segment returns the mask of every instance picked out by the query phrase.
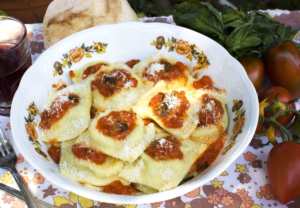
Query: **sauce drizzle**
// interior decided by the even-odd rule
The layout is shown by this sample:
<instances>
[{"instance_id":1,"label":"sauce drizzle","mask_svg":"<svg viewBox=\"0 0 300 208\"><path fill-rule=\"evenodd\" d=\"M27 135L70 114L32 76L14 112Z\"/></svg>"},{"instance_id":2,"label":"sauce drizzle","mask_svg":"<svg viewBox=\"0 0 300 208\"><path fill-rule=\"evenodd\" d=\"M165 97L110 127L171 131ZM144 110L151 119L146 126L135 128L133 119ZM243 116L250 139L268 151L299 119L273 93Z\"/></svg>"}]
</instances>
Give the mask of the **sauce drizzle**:
<instances>
[{"instance_id":1,"label":"sauce drizzle","mask_svg":"<svg viewBox=\"0 0 300 208\"><path fill-rule=\"evenodd\" d=\"M48 149L48 153L52 160L57 164L60 162L61 150L61 148L59 147L57 147L52 143L50 148Z\"/></svg>"},{"instance_id":2,"label":"sauce drizzle","mask_svg":"<svg viewBox=\"0 0 300 208\"><path fill-rule=\"evenodd\" d=\"M117 180L113 182L112 183L105 186L104 185L103 192L106 193L110 194L127 195L134 195L138 192L137 191L133 186L129 185L130 186L125 186L118 180Z\"/></svg>"},{"instance_id":3,"label":"sauce drizzle","mask_svg":"<svg viewBox=\"0 0 300 208\"><path fill-rule=\"evenodd\" d=\"M56 98L51 104L50 107L46 108L41 114L41 121L39 125L39 129L43 130L50 129L53 124L57 122L72 108L78 105L80 101L80 97L76 94L70 93L71 94L60 95L62 96Z\"/></svg>"},{"instance_id":4,"label":"sauce drizzle","mask_svg":"<svg viewBox=\"0 0 300 208\"><path fill-rule=\"evenodd\" d=\"M156 160L164 160L177 159L181 159L183 158L183 154L180 149L181 144L182 145L180 141L173 136L168 136L164 138L157 139L150 144L147 148L145 152L147 154L152 158Z\"/></svg>"},{"instance_id":5,"label":"sauce drizzle","mask_svg":"<svg viewBox=\"0 0 300 208\"><path fill-rule=\"evenodd\" d=\"M108 64L104 63L100 63L90 66L84 70L83 74L82 75L82 80L86 79L89 75L94 74L101 69L102 66L108 66Z\"/></svg>"},{"instance_id":6,"label":"sauce drizzle","mask_svg":"<svg viewBox=\"0 0 300 208\"><path fill-rule=\"evenodd\" d=\"M212 90L216 90L218 91L219 89L214 87L214 84L212 80L209 76L204 75L201 79L193 82L193 85L194 89L201 89Z\"/></svg>"},{"instance_id":7,"label":"sauce drizzle","mask_svg":"<svg viewBox=\"0 0 300 208\"><path fill-rule=\"evenodd\" d=\"M183 121L186 114L187 109L191 106L189 102L185 96L185 92L183 91L173 91L171 92L165 93L159 92L159 93L150 99L149 105L152 109L154 114L160 118L164 125L168 128L179 128L183 126Z\"/></svg>"},{"instance_id":8,"label":"sauce drizzle","mask_svg":"<svg viewBox=\"0 0 300 208\"><path fill-rule=\"evenodd\" d=\"M74 156L80 159L93 161L95 163L98 165L105 163L106 159L106 155L101 152L97 151L94 151L93 149L86 147L83 146L79 144L76 144L72 145L72 151Z\"/></svg>"},{"instance_id":9,"label":"sauce drizzle","mask_svg":"<svg viewBox=\"0 0 300 208\"><path fill-rule=\"evenodd\" d=\"M129 67L132 68L141 61L138 59L133 59L129 61L128 60L125 64Z\"/></svg>"},{"instance_id":10,"label":"sauce drizzle","mask_svg":"<svg viewBox=\"0 0 300 208\"><path fill-rule=\"evenodd\" d=\"M214 125L218 125L224 113L224 109L223 108L222 103L214 98L211 98L208 94L204 94L201 99L203 103L199 113L199 121L198 126Z\"/></svg>"},{"instance_id":11,"label":"sauce drizzle","mask_svg":"<svg viewBox=\"0 0 300 208\"><path fill-rule=\"evenodd\" d=\"M97 75L95 80L91 82L92 89L98 89L99 93L105 97L109 97L113 95L121 90L127 86L128 87L136 87L138 83L137 79L133 78L129 72L123 69L117 69L108 73L104 72L99 72Z\"/></svg>"},{"instance_id":12,"label":"sauce drizzle","mask_svg":"<svg viewBox=\"0 0 300 208\"><path fill-rule=\"evenodd\" d=\"M176 62L176 64L172 65L167 60L163 59L158 63L152 63L144 70L143 74L143 78L156 84L158 81L163 80L167 82L170 82L175 79L184 79L186 82L188 78L185 73L187 70L182 62Z\"/></svg>"},{"instance_id":13,"label":"sauce drizzle","mask_svg":"<svg viewBox=\"0 0 300 208\"><path fill-rule=\"evenodd\" d=\"M136 116L133 112L125 111L124 110L119 112L115 111L111 111L107 116L101 117L98 121L97 126L96 128L102 133L106 136L110 137L116 140L124 140L132 131L135 128L136 124L135 125L136 120Z\"/></svg>"}]
</instances>

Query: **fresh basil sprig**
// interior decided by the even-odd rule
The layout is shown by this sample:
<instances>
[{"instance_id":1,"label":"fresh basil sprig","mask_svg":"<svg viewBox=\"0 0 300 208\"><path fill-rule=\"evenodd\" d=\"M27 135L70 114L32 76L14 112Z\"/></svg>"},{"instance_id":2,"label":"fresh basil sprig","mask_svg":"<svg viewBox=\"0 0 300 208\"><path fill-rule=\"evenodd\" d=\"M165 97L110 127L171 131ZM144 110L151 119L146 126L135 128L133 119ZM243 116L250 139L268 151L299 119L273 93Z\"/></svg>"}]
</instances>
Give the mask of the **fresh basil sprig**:
<instances>
[{"instance_id":1,"label":"fresh basil sprig","mask_svg":"<svg viewBox=\"0 0 300 208\"><path fill-rule=\"evenodd\" d=\"M211 38L226 48L230 54L237 58L248 54L254 51L259 52L260 55L264 54L267 48L272 44L274 40L271 35L270 30L274 31L276 33L283 39L292 40L295 35L298 31L298 29L292 31L291 27L286 27L276 20L272 18L269 14L258 11L244 12L242 9L236 10L231 7L226 5L221 8L221 13L214 8L209 3L201 2L197 0L189 0L175 6L176 11L173 17L176 24L180 26L186 27L199 32Z\"/></svg>"}]
</instances>

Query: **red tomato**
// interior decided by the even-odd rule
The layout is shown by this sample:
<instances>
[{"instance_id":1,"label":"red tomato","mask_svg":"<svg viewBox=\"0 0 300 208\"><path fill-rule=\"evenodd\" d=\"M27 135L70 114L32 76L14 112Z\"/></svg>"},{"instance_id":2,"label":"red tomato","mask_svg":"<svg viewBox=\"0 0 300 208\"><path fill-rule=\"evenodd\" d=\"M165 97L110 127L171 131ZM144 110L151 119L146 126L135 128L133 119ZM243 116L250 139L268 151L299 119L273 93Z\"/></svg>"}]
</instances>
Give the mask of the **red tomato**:
<instances>
[{"instance_id":1,"label":"red tomato","mask_svg":"<svg viewBox=\"0 0 300 208\"><path fill-rule=\"evenodd\" d=\"M281 43L275 47L272 46L268 48L265 54L265 65L267 74L272 83L277 86L282 86L290 92L294 98L300 97L300 51L292 41L286 41Z\"/></svg>"},{"instance_id":2,"label":"red tomato","mask_svg":"<svg viewBox=\"0 0 300 208\"><path fill-rule=\"evenodd\" d=\"M267 163L267 167L270 184L277 198L281 204L285 204L290 201L300 196L300 153L299 155L300 149L300 145L294 142L287 141L289 142L283 142L276 145L272 148L268 156Z\"/></svg>"},{"instance_id":3,"label":"red tomato","mask_svg":"<svg viewBox=\"0 0 300 208\"><path fill-rule=\"evenodd\" d=\"M263 125L259 122L258 121L257 127L255 133L256 134L260 134L264 132Z\"/></svg>"},{"instance_id":4,"label":"red tomato","mask_svg":"<svg viewBox=\"0 0 300 208\"><path fill-rule=\"evenodd\" d=\"M293 99L292 95L285 89L281 87L277 86L273 86L271 87L265 88L259 95L259 102L261 102L269 95L267 102L272 102L277 94L279 94L278 97L279 101L283 103L287 102ZM285 126L290 123L294 116L294 113L290 114L292 115L286 116L280 116L275 120L278 121L281 125ZM271 117L273 113L271 112L265 112L264 116L267 117ZM293 103L288 106L292 109L295 109L295 103Z\"/></svg>"},{"instance_id":5,"label":"red tomato","mask_svg":"<svg viewBox=\"0 0 300 208\"><path fill-rule=\"evenodd\" d=\"M238 60L243 66L249 78L253 84L257 92L261 86L263 81L265 70L263 61L259 58L254 56L244 56L238 59Z\"/></svg>"}]
</instances>

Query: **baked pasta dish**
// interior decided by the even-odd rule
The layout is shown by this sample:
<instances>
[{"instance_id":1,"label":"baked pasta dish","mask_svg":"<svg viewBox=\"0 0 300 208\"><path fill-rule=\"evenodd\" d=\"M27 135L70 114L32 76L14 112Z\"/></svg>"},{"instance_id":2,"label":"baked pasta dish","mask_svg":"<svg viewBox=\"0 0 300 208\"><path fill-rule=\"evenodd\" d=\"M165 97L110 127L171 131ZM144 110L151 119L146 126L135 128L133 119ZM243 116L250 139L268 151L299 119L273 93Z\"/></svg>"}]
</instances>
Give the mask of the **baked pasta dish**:
<instances>
[{"instance_id":1,"label":"baked pasta dish","mask_svg":"<svg viewBox=\"0 0 300 208\"><path fill-rule=\"evenodd\" d=\"M106 193L124 195L134 195L149 194L167 190L177 187L200 173L214 162L221 151L227 136L228 117L226 103L226 90L216 88L210 76L203 76L199 79L195 79L185 65L166 56L157 53L146 59L142 60L131 60L125 63L120 62L110 63L104 61L92 62L79 69L68 72L74 84L62 87L57 90L49 92L48 100L38 122L39 138L48 144L48 154L58 166L61 173L83 185Z\"/></svg>"}]
</instances>

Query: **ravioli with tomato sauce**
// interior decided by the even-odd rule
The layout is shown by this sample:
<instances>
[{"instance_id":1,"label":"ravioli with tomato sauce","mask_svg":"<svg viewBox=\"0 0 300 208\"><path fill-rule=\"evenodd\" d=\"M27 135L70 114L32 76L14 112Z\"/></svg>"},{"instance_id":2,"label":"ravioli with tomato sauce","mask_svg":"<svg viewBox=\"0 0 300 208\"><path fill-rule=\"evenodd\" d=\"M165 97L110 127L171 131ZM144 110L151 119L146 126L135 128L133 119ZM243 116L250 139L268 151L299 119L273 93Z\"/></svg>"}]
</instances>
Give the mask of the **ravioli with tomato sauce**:
<instances>
[{"instance_id":1,"label":"ravioli with tomato sauce","mask_svg":"<svg viewBox=\"0 0 300 208\"><path fill-rule=\"evenodd\" d=\"M167 83L163 81L159 81L153 88L143 95L137 103L133 107L133 111L143 119L151 119L155 121L158 125L166 131L178 138L183 139L187 139L190 135L196 128L199 120L197 109L199 110L200 104L185 88L181 88L177 90L174 86Z\"/></svg>"},{"instance_id":2,"label":"ravioli with tomato sauce","mask_svg":"<svg viewBox=\"0 0 300 208\"><path fill-rule=\"evenodd\" d=\"M206 149L207 145L192 141L187 139L181 140L169 134L165 134L156 134L156 139L148 146L146 151L136 160L132 163L127 163L120 173L119 176L130 182L147 186L159 191L163 191L177 187L192 166L203 153ZM166 152L161 152L162 150L166 150Z\"/></svg>"},{"instance_id":3,"label":"ravioli with tomato sauce","mask_svg":"<svg viewBox=\"0 0 300 208\"><path fill-rule=\"evenodd\" d=\"M89 126L90 118L90 112L92 97L91 89L89 84L78 83L78 84L71 85L57 92L53 93L49 93L49 97L47 102L46 107L40 115L41 119L38 127L40 131L40 140L47 142L55 142L64 141L75 138L81 133Z\"/></svg>"},{"instance_id":4,"label":"ravioli with tomato sauce","mask_svg":"<svg viewBox=\"0 0 300 208\"><path fill-rule=\"evenodd\" d=\"M59 167L59 171L64 175L69 178L75 179L78 183L85 185L96 186L102 186L102 187L111 183L114 181L119 180L121 181L123 185L130 185L127 181L119 177L118 175L122 168L123 168L124 162L120 160L107 156L104 164L98 165L89 160L84 159L76 157L73 153L72 149L73 149L74 145L78 144L76 140L85 140L90 135L86 132L80 135L78 139L74 139L62 142L61 147L61 157ZM87 147L92 148L88 146Z\"/></svg>"},{"instance_id":5,"label":"ravioli with tomato sauce","mask_svg":"<svg viewBox=\"0 0 300 208\"><path fill-rule=\"evenodd\" d=\"M98 72L105 68L110 66L111 65L109 62L103 61L95 61L97 62L92 62L85 65L79 69L77 70L70 70L69 73L71 80L72 78L73 83L78 83L83 81L87 82L91 79L93 79L93 75Z\"/></svg>"},{"instance_id":6,"label":"ravioli with tomato sauce","mask_svg":"<svg viewBox=\"0 0 300 208\"><path fill-rule=\"evenodd\" d=\"M143 60L137 64L133 67L133 71L135 71L142 80L151 83L152 86L155 86L161 79L168 83L172 83L174 85L183 87L187 85L192 79L190 72L185 65L181 62L177 62L170 58L159 53L156 53L150 57Z\"/></svg>"},{"instance_id":7,"label":"ravioli with tomato sauce","mask_svg":"<svg viewBox=\"0 0 300 208\"><path fill-rule=\"evenodd\" d=\"M143 92L144 88L144 84L138 76L132 72L132 70L126 65L120 62L116 62L105 69L100 71L94 75L94 79L91 81L91 85L93 98L92 107L96 109L101 112L109 109L118 110L130 110L135 102L139 99Z\"/></svg>"},{"instance_id":8,"label":"ravioli with tomato sauce","mask_svg":"<svg viewBox=\"0 0 300 208\"><path fill-rule=\"evenodd\" d=\"M147 145L149 145L154 138L155 133L155 129L154 124L150 124L145 127L143 120L137 115L131 111L121 110L123 111L107 111L98 115L91 123L88 130L91 136L91 139L94 145L95 149L113 157L132 162L145 150Z\"/></svg>"},{"instance_id":9,"label":"ravioli with tomato sauce","mask_svg":"<svg viewBox=\"0 0 300 208\"><path fill-rule=\"evenodd\" d=\"M194 95L198 100L201 103L199 111L198 110L199 121L195 130L191 135L191 139L199 142L206 143L211 143L210 140L213 141L215 140L213 139L225 132L228 126L228 115L226 107L226 99L227 99L225 90L214 90L209 93L206 91L198 90Z\"/></svg>"},{"instance_id":10,"label":"ravioli with tomato sauce","mask_svg":"<svg viewBox=\"0 0 300 208\"><path fill-rule=\"evenodd\" d=\"M211 77L205 75L199 80L193 79L186 65L158 53L144 60L132 59L125 64L121 62L111 63L103 61L92 62L80 68L69 73L74 84L58 91L50 91L46 108L41 114L41 120L38 125L42 141L49 142L49 153L55 162L59 163L59 169L62 174L75 180L82 185L106 193L124 195L135 195L156 193L174 188L190 178L200 173L211 164L218 157L227 138L228 116L226 104L226 90L217 88Z\"/></svg>"}]
</instances>

